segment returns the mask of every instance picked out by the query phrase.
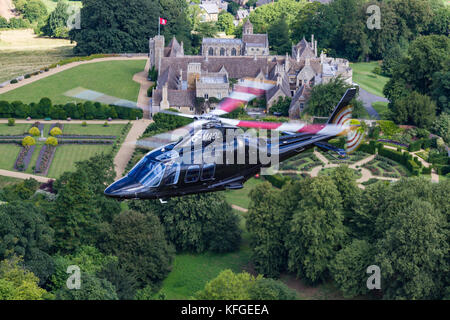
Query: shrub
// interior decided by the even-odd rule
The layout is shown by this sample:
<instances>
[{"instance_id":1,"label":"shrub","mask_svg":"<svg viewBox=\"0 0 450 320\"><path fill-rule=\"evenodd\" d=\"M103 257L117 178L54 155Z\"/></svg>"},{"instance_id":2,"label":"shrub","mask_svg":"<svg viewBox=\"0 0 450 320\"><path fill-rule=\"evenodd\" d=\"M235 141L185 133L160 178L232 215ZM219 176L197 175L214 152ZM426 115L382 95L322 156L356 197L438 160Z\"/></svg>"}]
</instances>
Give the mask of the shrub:
<instances>
[{"instance_id":1,"label":"shrub","mask_svg":"<svg viewBox=\"0 0 450 320\"><path fill-rule=\"evenodd\" d=\"M48 137L45 142L45 144L53 146L57 146L58 144L58 142L56 138L54 137Z\"/></svg>"},{"instance_id":2,"label":"shrub","mask_svg":"<svg viewBox=\"0 0 450 320\"><path fill-rule=\"evenodd\" d=\"M87 125L86 121L83 121L82 124L83 127L86 127Z\"/></svg>"},{"instance_id":3,"label":"shrub","mask_svg":"<svg viewBox=\"0 0 450 320\"><path fill-rule=\"evenodd\" d=\"M32 76L29 74L27 74L23 77L26 79L30 78Z\"/></svg>"},{"instance_id":4,"label":"shrub","mask_svg":"<svg viewBox=\"0 0 450 320\"><path fill-rule=\"evenodd\" d=\"M32 129L31 127L28 133L34 136L38 136L40 135L40 131L37 127L33 126Z\"/></svg>"},{"instance_id":5,"label":"shrub","mask_svg":"<svg viewBox=\"0 0 450 320\"><path fill-rule=\"evenodd\" d=\"M18 83L18 80L16 79L14 79L9 82L12 84Z\"/></svg>"},{"instance_id":6,"label":"shrub","mask_svg":"<svg viewBox=\"0 0 450 320\"><path fill-rule=\"evenodd\" d=\"M107 121L105 121L103 126L106 127L110 126L109 125Z\"/></svg>"},{"instance_id":7,"label":"shrub","mask_svg":"<svg viewBox=\"0 0 450 320\"><path fill-rule=\"evenodd\" d=\"M30 136L26 136L22 141L22 145L25 147L35 145L35 143L36 143L34 138Z\"/></svg>"},{"instance_id":8,"label":"shrub","mask_svg":"<svg viewBox=\"0 0 450 320\"><path fill-rule=\"evenodd\" d=\"M53 137L58 136L62 134L62 130L58 127L54 127L50 132L50 133Z\"/></svg>"},{"instance_id":9,"label":"shrub","mask_svg":"<svg viewBox=\"0 0 450 320\"><path fill-rule=\"evenodd\" d=\"M408 148L408 151L412 152L419 151L421 149L423 141L420 139L418 140L417 140L413 142L411 142Z\"/></svg>"},{"instance_id":10,"label":"shrub","mask_svg":"<svg viewBox=\"0 0 450 320\"><path fill-rule=\"evenodd\" d=\"M8 121L8 126L14 126L15 124L15 119L13 118L9 118Z\"/></svg>"},{"instance_id":11,"label":"shrub","mask_svg":"<svg viewBox=\"0 0 450 320\"><path fill-rule=\"evenodd\" d=\"M394 122L386 120L380 120L378 122L382 131L384 135L391 136L402 131Z\"/></svg>"}]
</instances>

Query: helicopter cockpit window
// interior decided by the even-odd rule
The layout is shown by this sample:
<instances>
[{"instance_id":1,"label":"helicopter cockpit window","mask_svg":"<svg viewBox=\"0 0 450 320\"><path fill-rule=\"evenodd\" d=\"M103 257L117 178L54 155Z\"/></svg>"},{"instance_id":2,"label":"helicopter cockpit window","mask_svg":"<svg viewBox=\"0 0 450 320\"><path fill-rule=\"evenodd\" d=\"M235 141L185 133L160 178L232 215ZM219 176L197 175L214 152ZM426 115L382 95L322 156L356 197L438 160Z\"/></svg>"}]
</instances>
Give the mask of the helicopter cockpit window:
<instances>
[{"instance_id":1,"label":"helicopter cockpit window","mask_svg":"<svg viewBox=\"0 0 450 320\"><path fill-rule=\"evenodd\" d=\"M137 174L136 179L139 182L143 185L147 187L157 187L160 183L164 174L165 168L165 164L158 162L152 161L148 161Z\"/></svg>"},{"instance_id":2,"label":"helicopter cockpit window","mask_svg":"<svg viewBox=\"0 0 450 320\"><path fill-rule=\"evenodd\" d=\"M199 165L191 165L193 166L189 166L187 172L186 171L185 182L188 183L192 183L198 181L200 173L200 169Z\"/></svg>"},{"instance_id":3,"label":"helicopter cockpit window","mask_svg":"<svg viewBox=\"0 0 450 320\"><path fill-rule=\"evenodd\" d=\"M210 180L214 178L215 168L215 164L213 163L211 164L205 164L203 167L202 171L201 180Z\"/></svg>"},{"instance_id":4,"label":"helicopter cockpit window","mask_svg":"<svg viewBox=\"0 0 450 320\"><path fill-rule=\"evenodd\" d=\"M178 183L180 172L180 163L175 162L167 169L166 182L165 184L168 185L173 185Z\"/></svg>"}]
</instances>

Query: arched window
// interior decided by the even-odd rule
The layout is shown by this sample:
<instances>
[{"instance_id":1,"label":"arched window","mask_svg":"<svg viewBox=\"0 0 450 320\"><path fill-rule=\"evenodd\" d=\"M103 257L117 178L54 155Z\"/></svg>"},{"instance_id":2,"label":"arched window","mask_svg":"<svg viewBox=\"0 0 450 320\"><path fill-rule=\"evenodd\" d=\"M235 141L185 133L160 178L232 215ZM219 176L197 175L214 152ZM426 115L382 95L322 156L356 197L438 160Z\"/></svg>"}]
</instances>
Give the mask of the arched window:
<instances>
[{"instance_id":1,"label":"arched window","mask_svg":"<svg viewBox=\"0 0 450 320\"><path fill-rule=\"evenodd\" d=\"M214 51L212 47L210 47L208 51L208 55L213 56L214 55Z\"/></svg>"},{"instance_id":2,"label":"arched window","mask_svg":"<svg viewBox=\"0 0 450 320\"><path fill-rule=\"evenodd\" d=\"M225 50L226 49L222 48L220 50L220 56L224 56L225 54Z\"/></svg>"},{"instance_id":3,"label":"arched window","mask_svg":"<svg viewBox=\"0 0 450 320\"><path fill-rule=\"evenodd\" d=\"M232 56L236 56L236 49L234 48L232 48L231 53Z\"/></svg>"}]
</instances>

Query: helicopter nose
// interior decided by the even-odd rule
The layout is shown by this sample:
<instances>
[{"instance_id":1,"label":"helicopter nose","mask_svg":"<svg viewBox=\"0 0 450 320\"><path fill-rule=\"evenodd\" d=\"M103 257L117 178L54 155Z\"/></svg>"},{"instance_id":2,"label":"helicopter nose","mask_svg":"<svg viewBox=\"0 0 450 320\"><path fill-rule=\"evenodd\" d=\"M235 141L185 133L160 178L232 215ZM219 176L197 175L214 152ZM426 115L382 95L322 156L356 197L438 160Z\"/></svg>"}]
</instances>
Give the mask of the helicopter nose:
<instances>
[{"instance_id":1,"label":"helicopter nose","mask_svg":"<svg viewBox=\"0 0 450 320\"><path fill-rule=\"evenodd\" d=\"M132 179L126 176L115 182L109 186L105 189L104 194L109 197L116 198L132 198L136 197L136 194L140 188L142 188L141 184L137 183Z\"/></svg>"}]
</instances>

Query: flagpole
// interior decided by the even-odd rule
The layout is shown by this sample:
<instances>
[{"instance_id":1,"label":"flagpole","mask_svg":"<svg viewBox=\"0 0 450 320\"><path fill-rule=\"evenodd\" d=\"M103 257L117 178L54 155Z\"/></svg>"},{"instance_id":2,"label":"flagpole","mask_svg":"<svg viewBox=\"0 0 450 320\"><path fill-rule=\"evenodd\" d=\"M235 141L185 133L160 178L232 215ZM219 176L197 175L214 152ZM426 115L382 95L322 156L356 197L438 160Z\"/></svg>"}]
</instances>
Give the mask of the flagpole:
<instances>
[{"instance_id":1,"label":"flagpole","mask_svg":"<svg viewBox=\"0 0 450 320\"><path fill-rule=\"evenodd\" d=\"M160 26L161 22L160 24L161 20L159 19L161 19L159 16L158 23L158 36L160 36Z\"/></svg>"}]
</instances>

